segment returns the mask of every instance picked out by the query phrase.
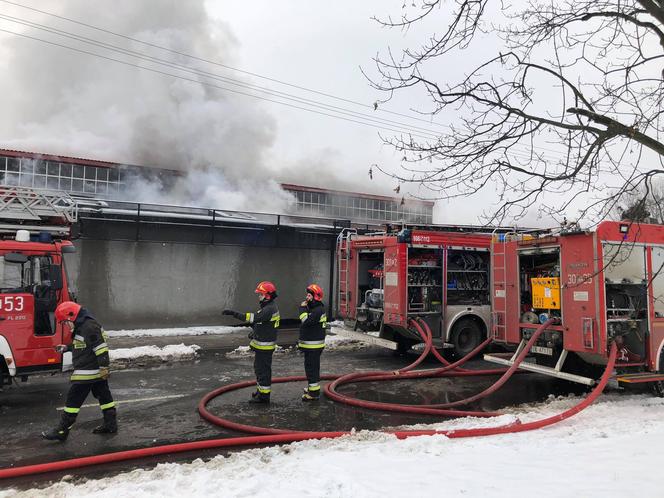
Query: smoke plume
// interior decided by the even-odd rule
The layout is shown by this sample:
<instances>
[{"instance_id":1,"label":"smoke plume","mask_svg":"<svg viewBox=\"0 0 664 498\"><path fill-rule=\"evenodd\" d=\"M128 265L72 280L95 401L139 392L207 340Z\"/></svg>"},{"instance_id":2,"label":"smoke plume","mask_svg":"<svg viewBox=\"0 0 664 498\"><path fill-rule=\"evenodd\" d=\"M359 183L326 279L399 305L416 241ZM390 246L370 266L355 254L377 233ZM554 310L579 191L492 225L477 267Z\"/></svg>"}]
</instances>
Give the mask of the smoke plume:
<instances>
[{"instance_id":1,"label":"smoke plume","mask_svg":"<svg viewBox=\"0 0 664 498\"><path fill-rule=\"evenodd\" d=\"M186 203L226 209L255 210L285 210L290 197L281 190L264 165L266 151L272 146L276 133L276 122L255 100L200 84L205 78L158 65L0 19L2 28L166 72L178 74L196 81L187 81L49 45L43 42L3 33L0 46L0 66L8 76L0 80L3 98L2 147L14 149L181 170L184 176L166 196L161 189L136 182L129 194L139 201ZM104 6L85 0L61 0L56 2L26 4L72 19L91 22L110 31L206 59L234 65L233 55L238 43L225 25L208 17L203 0L174 1L154 0L117 0ZM57 29L178 63L237 78L224 70L33 11L3 6L2 13Z\"/></svg>"}]
</instances>

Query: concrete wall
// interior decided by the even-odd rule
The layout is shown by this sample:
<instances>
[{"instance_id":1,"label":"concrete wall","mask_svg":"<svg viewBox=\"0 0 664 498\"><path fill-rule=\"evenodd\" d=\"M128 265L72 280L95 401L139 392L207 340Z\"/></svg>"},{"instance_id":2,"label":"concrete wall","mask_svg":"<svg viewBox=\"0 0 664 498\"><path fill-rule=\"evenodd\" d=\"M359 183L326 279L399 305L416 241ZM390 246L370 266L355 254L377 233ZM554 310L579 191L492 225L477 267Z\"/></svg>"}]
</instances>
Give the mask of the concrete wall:
<instances>
[{"instance_id":1,"label":"concrete wall","mask_svg":"<svg viewBox=\"0 0 664 498\"><path fill-rule=\"evenodd\" d=\"M280 291L278 301L282 318L297 318L297 306L303 299L306 286L313 282L319 283L328 295L331 250L316 249L254 247L168 242L127 241L82 239L75 242L78 252L67 256L67 267L71 284L78 294L78 301L95 315L107 329L206 325L238 323L233 318L222 317L221 310L228 308L243 312L257 310L257 298L253 291L260 280L272 280Z\"/></svg>"}]
</instances>

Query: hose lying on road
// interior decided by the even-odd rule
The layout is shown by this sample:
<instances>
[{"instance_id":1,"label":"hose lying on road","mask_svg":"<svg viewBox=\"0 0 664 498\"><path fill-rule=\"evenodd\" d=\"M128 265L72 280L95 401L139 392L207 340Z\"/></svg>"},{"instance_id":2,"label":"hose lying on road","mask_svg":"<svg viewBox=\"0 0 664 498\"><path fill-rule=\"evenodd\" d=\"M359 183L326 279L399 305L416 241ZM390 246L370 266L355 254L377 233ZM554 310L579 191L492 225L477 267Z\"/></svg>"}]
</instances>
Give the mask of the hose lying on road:
<instances>
[{"instance_id":1,"label":"hose lying on road","mask_svg":"<svg viewBox=\"0 0 664 498\"><path fill-rule=\"evenodd\" d=\"M468 358L450 364L443 359L431 345L431 333L425 323L412 321L411 325L418 331L425 341L425 349L413 364L392 373L378 372L355 373L343 376L322 376L326 380L334 380L325 389L326 395L337 401L365 408L445 416L494 416L498 414L450 410L449 407L471 402L487 395L499 388L514 373L534 342L550 323L546 322L538 328L512 366L507 370L487 370L483 371L465 370L459 368ZM288 443L312 439L335 438L351 433L347 431L306 432L251 426L234 422L211 414L206 407L207 403L221 394L256 385L254 380L224 386L209 393L199 402L198 409L202 417L214 424L230 429L260 435L209 440L165 445L124 451L12 468L0 469L0 479L32 475L49 472L70 470L88 466L143 458L175 453L210 449ZM426 407L380 403L354 399L336 392L335 388L344 383L447 376L487 375L486 372L504 374L495 384L481 393L457 402L435 405ZM606 368L597 386L585 399L575 406L557 415L528 423L516 422L498 427L466 429L390 431L398 439L427 435L444 435L451 438L473 437L520 432L541 428L569 418L591 404L603 391L612 373L618 350L613 342ZM431 350L446 365L442 368L411 372L412 368L418 365ZM307 380L303 375L273 379L273 383L280 383ZM487 344L483 343L470 354L476 354Z\"/></svg>"}]
</instances>

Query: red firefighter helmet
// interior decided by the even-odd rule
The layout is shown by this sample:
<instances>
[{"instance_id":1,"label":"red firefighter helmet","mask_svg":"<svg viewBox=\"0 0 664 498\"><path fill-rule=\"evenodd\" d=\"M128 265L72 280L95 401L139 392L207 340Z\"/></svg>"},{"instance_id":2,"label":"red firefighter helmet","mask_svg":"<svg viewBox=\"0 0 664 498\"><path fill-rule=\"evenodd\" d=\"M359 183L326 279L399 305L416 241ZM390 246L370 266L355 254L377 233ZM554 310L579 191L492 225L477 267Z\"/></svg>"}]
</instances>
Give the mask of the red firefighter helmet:
<instances>
[{"instance_id":1,"label":"red firefighter helmet","mask_svg":"<svg viewBox=\"0 0 664 498\"><path fill-rule=\"evenodd\" d=\"M268 281L261 281L257 286L254 293L260 294L264 296L269 299L276 297L276 293L277 291L276 287L272 282Z\"/></svg>"},{"instance_id":2,"label":"red firefighter helmet","mask_svg":"<svg viewBox=\"0 0 664 498\"><path fill-rule=\"evenodd\" d=\"M57 322L68 321L75 321L76 318L82 306L72 301L66 301L58 305L55 311L55 318Z\"/></svg>"},{"instance_id":3,"label":"red firefighter helmet","mask_svg":"<svg viewBox=\"0 0 664 498\"><path fill-rule=\"evenodd\" d=\"M306 292L312 294L313 298L318 301L322 301L323 297L323 291L321 287L319 285L315 284L311 284L307 287Z\"/></svg>"}]
</instances>

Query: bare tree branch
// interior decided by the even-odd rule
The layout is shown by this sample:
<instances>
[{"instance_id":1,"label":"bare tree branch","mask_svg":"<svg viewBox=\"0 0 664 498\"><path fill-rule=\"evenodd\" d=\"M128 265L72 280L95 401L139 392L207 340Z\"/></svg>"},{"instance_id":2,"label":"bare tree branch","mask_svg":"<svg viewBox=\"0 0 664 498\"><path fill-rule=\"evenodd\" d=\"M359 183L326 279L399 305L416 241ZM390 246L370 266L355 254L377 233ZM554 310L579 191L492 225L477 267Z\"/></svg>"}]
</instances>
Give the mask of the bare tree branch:
<instances>
[{"instance_id":1,"label":"bare tree branch","mask_svg":"<svg viewBox=\"0 0 664 498\"><path fill-rule=\"evenodd\" d=\"M664 0L531 0L521 11L505 7L504 21L496 24L487 0L455 0L443 8L439 0L413 1L416 14L403 13L400 21L379 21L384 26L411 30L432 16L445 18L446 27L440 36L430 34L419 49L404 48L399 57L390 49L385 57L375 57L375 75L369 78L371 85L391 98L398 92L424 91L432 105L421 113L433 116L456 116L436 140L422 140L413 136L384 137L384 141L403 154L404 175L394 175L402 182L420 183L437 198L455 198L492 189L499 201L486 213L489 221L504 221L505 217L521 215L533 206L561 220L566 209L578 209L581 216L606 216L619 197L664 173L664 129L662 121L664 98L662 63L664 59ZM450 60L456 63L475 47L490 54L456 81L440 70ZM651 168L654 159L659 169Z\"/></svg>"}]
</instances>

